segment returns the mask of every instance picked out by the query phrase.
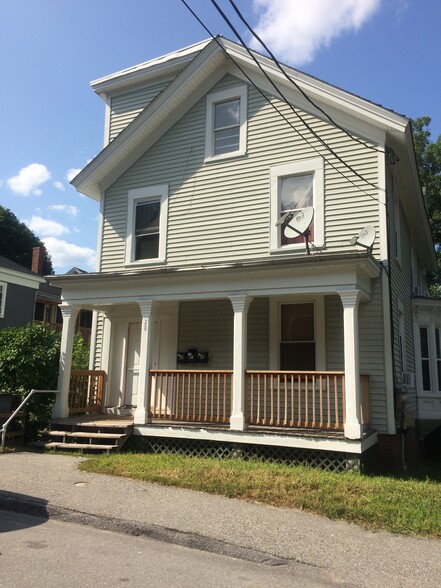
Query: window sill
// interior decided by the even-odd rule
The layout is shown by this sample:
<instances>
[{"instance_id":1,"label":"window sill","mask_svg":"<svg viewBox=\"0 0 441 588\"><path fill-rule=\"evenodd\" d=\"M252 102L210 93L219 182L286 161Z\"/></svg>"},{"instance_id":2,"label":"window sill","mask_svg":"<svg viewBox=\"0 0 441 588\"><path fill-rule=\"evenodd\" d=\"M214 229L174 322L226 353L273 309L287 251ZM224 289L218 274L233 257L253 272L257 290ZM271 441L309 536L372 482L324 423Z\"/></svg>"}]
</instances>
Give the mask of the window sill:
<instances>
[{"instance_id":1,"label":"window sill","mask_svg":"<svg viewBox=\"0 0 441 588\"><path fill-rule=\"evenodd\" d=\"M247 151L245 150L239 150L241 151L237 151L225 154L220 155L206 156L204 160L204 163L210 163L220 161L224 161L234 159L241 157L245 157L247 155Z\"/></svg>"},{"instance_id":2,"label":"window sill","mask_svg":"<svg viewBox=\"0 0 441 588\"><path fill-rule=\"evenodd\" d=\"M123 266L128 269L133 268L139 268L157 266L163 266L165 263L165 259L159 258L154 258L156 259L140 260L130 262L126 261Z\"/></svg>"}]
</instances>

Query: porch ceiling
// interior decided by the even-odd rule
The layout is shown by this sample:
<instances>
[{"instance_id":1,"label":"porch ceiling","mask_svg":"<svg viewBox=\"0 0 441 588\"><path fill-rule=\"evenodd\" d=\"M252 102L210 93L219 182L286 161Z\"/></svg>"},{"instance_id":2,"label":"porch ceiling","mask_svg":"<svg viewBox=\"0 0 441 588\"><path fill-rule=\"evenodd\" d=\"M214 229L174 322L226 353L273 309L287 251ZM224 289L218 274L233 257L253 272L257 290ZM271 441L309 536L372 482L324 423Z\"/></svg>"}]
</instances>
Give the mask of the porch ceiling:
<instances>
[{"instance_id":1,"label":"porch ceiling","mask_svg":"<svg viewBox=\"0 0 441 588\"><path fill-rule=\"evenodd\" d=\"M63 300L69 304L96 308L116 304L128 304L147 299L162 301L170 301L224 298L236 294L246 294L253 297L303 294L333 294L346 290L359 290L367 300L371 296L371 281L380 276L381 268L369 253L351 253L332 255L288 256L278 259L271 258L246 262L234 262L230 264L216 264L194 267L173 268L165 266L137 271L125 271L110 273L98 273L67 276L51 276L51 282L63 288Z\"/></svg>"}]
</instances>

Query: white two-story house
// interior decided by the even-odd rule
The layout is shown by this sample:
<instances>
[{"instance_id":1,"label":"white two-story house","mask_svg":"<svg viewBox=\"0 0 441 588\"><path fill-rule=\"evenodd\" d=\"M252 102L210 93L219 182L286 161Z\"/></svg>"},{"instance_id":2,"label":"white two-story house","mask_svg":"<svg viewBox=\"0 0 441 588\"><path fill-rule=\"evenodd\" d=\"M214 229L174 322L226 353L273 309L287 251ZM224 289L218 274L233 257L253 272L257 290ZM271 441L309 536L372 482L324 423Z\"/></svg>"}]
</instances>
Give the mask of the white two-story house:
<instances>
[{"instance_id":1,"label":"white two-story house","mask_svg":"<svg viewBox=\"0 0 441 588\"><path fill-rule=\"evenodd\" d=\"M57 419L69 416L70 359L76 314L83 308L95 311L91 367L104 374L105 386L99 410L132 414L138 436L186 442L279 448L308 455L359 463L375 451L385 462L400 459L403 430L410 440L418 415L417 384L438 376L440 331L418 317L424 300L413 314L413 294L426 295L424 270L434 268L435 260L423 195L419 183L409 119L286 66L283 72L269 59L255 53L253 59L241 45L219 37L94 81L91 88L105 101L105 147L72 182L79 192L100 202L98 265L96 273L53 277L52 282L63 289L63 332L59 393L53 414ZM431 338L432 360L423 341L425 334ZM96 409L96 398L89 398L84 411Z\"/></svg>"}]
</instances>

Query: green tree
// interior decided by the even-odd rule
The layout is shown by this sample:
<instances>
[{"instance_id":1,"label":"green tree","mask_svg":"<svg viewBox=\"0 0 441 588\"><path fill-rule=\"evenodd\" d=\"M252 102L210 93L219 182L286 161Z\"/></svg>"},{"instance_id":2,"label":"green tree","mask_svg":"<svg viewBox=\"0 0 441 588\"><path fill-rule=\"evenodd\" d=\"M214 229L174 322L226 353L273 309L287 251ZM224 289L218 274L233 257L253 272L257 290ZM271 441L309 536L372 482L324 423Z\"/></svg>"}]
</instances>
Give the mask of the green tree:
<instances>
[{"instance_id":1,"label":"green tree","mask_svg":"<svg viewBox=\"0 0 441 588\"><path fill-rule=\"evenodd\" d=\"M32 262L32 248L39 246L43 246L43 275L54 274L51 259L43 243L24 223L20 222L11 210L0 206L0 254L9 259L21 265L30 269Z\"/></svg>"},{"instance_id":2,"label":"green tree","mask_svg":"<svg viewBox=\"0 0 441 588\"><path fill-rule=\"evenodd\" d=\"M431 295L435 297L441 297L441 134L435 142L431 141L431 135L430 128L431 118L427 116L418 118L412 121L413 134L415 149L421 184L425 188L426 192L428 207L428 215L437 258L438 271L428 275L428 282Z\"/></svg>"}]
</instances>

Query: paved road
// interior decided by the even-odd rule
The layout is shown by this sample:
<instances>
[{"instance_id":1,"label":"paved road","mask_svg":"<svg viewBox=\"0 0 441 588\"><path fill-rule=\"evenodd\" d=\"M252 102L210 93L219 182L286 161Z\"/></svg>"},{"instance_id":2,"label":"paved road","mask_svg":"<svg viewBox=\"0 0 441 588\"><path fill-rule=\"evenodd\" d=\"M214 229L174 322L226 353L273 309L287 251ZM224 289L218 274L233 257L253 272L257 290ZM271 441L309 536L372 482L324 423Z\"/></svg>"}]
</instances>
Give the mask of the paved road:
<instances>
[{"instance_id":1,"label":"paved road","mask_svg":"<svg viewBox=\"0 0 441 588\"><path fill-rule=\"evenodd\" d=\"M236 587L271 588L298 586L309 588L335 585L327 581L327 573L316 568L291 562L274 567L187 548L142 537L134 537L75 524L43 519L21 514L0 511L1 525L4 531L0 536L0 587L65 588L98 588L125 586L133 588L146 586L190 588L207 587L232 588Z\"/></svg>"},{"instance_id":2,"label":"paved road","mask_svg":"<svg viewBox=\"0 0 441 588\"><path fill-rule=\"evenodd\" d=\"M304 564L325 573L329 580L356 586L381 588L400 587L439 586L441 577L441 542L393 536L387 533L370 533L350 524L332 521L316 516L291 510L271 507L181 489L81 472L76 468L80 458L63 456L18 453L0 455L0 508L44 515L66 521L85 524L122 533L143 535L151 538L253 562Z\"/></svg>"}]
</instances>

